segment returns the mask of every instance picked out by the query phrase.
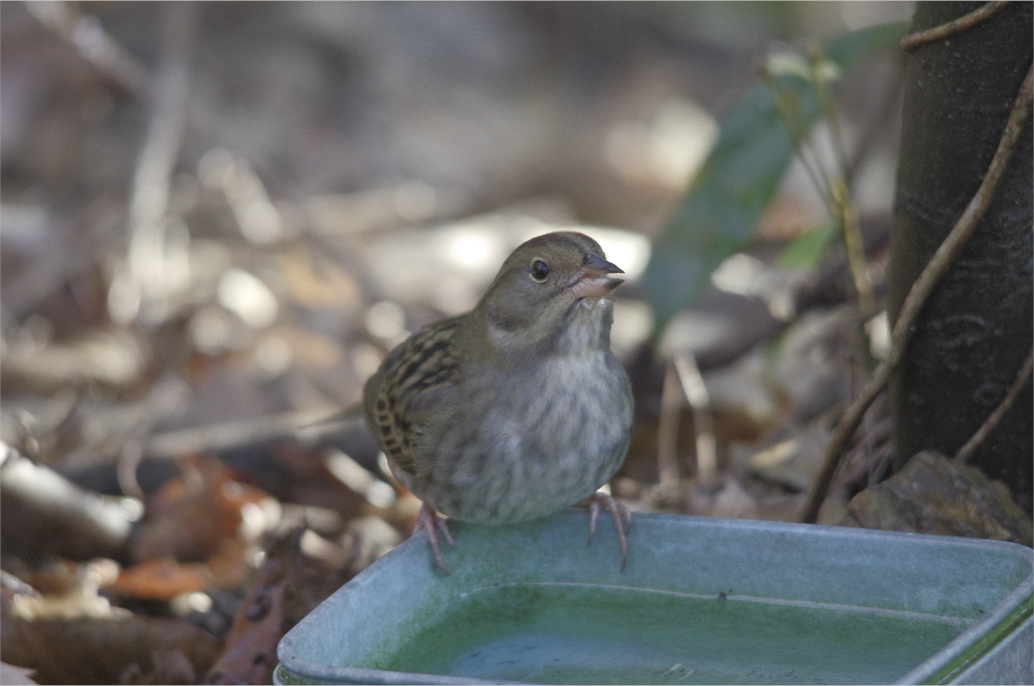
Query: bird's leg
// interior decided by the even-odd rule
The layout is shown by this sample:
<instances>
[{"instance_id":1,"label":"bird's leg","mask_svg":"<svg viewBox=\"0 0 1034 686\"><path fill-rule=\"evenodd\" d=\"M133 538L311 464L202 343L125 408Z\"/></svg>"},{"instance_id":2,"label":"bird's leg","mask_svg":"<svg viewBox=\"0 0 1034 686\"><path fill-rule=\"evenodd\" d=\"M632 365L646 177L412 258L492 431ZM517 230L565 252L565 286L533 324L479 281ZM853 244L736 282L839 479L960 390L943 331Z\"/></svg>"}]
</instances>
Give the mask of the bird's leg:
<instances>
[{"instance_id":1,"label":"bird's leg","mask_svg":"<svg viewBox=\"0 0 1034 686\"><path fill-rule=\"evenodd\" d=\"M589 539L590 543L595 532L596 524L601 507L609 511L617 531L622 558L621 570L624 570L627 558L627 544L625 530L622 520L631 526L631 514L627 506L603 492L597 492L590 497L590 512Z\"/></svg>"},{"instance_id":2,"label":"bird's leg","mask_svg":"<svg viewBox=\"0 0 1034 686\"><path fill-rule=\"evenodd\" d=\"M447 526L446 521L433 509L424 503L412 531L414 535L423 530L428 532L429 540L437 567L445 573L450 574L449 570L445 564L440 551L436 528L440 530L451 547L456 549L456 545Z\"/></svg>"}]
</instances>

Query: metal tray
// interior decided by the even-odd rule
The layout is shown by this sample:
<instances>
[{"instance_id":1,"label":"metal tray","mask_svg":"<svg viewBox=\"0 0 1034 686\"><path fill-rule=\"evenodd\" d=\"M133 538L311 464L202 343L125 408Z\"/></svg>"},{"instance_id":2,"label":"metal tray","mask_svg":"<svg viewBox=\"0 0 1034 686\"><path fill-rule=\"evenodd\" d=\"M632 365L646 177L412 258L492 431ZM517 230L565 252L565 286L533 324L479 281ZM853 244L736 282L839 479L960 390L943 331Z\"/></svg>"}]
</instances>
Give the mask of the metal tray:
<instances>
[{"instance_id":1,"label":"metal tray","mask_svg":"<svg viewBox=\"0 0 1034 686\"><path fill-rule=\"evenodd\" d=\"M434 569L425 533L405 542L333 594L280 641L275 683L455 684L460 683L939 683L1032 683L1034 679L1032 600L1034 551L1021 545L995 541L809 525L654 514L633 514L627 567L621 571L616 535L609 520L602 520L592 544L586 543L588 512L571 510L524 524L499 527L451 524L459 548L443 552L453 573L446 575Z\"/></svg>"}]
</instances>

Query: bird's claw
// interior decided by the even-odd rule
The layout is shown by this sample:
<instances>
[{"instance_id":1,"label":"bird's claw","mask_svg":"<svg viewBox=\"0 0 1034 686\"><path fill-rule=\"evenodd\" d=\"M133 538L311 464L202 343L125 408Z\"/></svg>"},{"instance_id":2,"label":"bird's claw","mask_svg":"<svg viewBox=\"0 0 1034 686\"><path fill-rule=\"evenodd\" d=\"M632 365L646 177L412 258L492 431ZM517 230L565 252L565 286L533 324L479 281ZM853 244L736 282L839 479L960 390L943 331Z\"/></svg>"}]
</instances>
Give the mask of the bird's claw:
<instances>
[{"instance_id":1,"label":"bird's claw","mask_svg":"<svg viewBox=\"0 0 1034 686\"><path fill-rule=\"evenodd\" d=\"M631 513L626 505L606 494L601 492L597 492L590 497L590 506L589 540L590 544L595 531L596 524L601 507L609 511L617 532L622 558L621 571L625 569L627 558L627 544L625 528L622 519L630 529L631 521Z\"/></svg>"},{"instance_id":2,"label":"bird's claw","mask_svg":"<svg viewBox=\"0 0 1034 686\"><path fill-rule=\"evenodd\" d=\"M446 521L434 510L424 503L412 530L414 535L423 530L427 531L436 566L443 572L449 575L450 571L445 564L439 548L438 536L436 530L440 530L446 540L452 548L456 548L456 544L449 530Z\"/></svg>"}]
</instances>

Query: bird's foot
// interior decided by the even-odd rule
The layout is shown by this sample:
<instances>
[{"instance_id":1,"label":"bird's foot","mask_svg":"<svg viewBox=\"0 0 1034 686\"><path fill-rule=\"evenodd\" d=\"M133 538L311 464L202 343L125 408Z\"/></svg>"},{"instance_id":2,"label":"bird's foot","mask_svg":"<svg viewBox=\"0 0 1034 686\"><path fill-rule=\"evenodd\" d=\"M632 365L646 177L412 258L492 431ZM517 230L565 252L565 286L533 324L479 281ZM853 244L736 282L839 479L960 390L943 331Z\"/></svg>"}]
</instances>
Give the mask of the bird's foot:
<instances>
[{"instance_id":1,"label":"bird's foot","mask_svg":"<svg viewBox=\"0 0 1034 686\"><path fill-rule=\"evenodd\" d=\"M434 555L436 566L446 574L450 573L442 557L439 547L438 537L436 529L441 531L446 540L452 548L457 548L445 520L433 509L424 503L411 533L414 535L423 530L428 532L429 541Z\"/></svg>"},{"instance_id":2,"label":"bird's foot","mask_svg":"<svg viewBox=\"0 0 1034 686\"><path fill-rule=\"evenodd\" d=\"M590 511L589 538L590 543L595 532L597 520L601 507L609 511L617 531L622 559L621 571L625 568L627 557L627 545L625 527L622 520L630 527L631 523L631 513L627 506L609 495L602 492L597 492L589 498L590 503L589 507Z\"/></svg>"}]
</instances>

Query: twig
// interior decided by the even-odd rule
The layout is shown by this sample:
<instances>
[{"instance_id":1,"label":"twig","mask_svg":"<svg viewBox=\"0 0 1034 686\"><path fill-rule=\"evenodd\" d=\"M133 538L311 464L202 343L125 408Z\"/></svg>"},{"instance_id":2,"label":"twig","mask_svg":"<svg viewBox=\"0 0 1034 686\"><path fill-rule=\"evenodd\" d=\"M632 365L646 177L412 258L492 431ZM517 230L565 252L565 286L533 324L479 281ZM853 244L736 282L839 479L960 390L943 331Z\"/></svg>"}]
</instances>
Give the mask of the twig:
<instances>
[{"instance_id":1,"label":"twig","mask_svg":"<svg viewBox=\"0 0 1034 686\"><path fill-rule=\"evenodd\" d=\"M340 415L339 408L329 408L325 410L297 411L276 415L173 431L151 437L144 447L144 454L150 458L171 459L184 454L199 452L216 452L259 442L294 436L304 440L312 440L338 433L346 427L360 424L364 421L358 412L354 418Z\"/></svg>"},{"instance_id":2,"label":"twig","mask_svg":"<svg viewBox=\"0 0 1034 686\"><path fill-rule=\"evenodd\" d=\"M832 436L826 451L823 469L814 486L802 518L803 522L814 522L828 490L844 449L869 405L881 391L902 359L911 337L919 314L927 299L990 205L1006 165L1020 136L1031 115L1032 69L1028 73L1020 89L1005 127L998 147L981 184L955 225L916 280L905 299L894 327L889 351L859 395L845 411Z\"/></svg>"},{"instance_id":3,"label":"twig","mask_svg":"<svg viewBox=\"0 0 1034 686\"><path fill-rule=\"evenodd\" d=\"M162 4L163 35L163 54L155 77L151 119L136 165L129 211L130 233L128 260L129 277L136 296L145 303L164 294L166 277L165 242L165 229L170 179L177 157L186 120L190 79L189 56L195 31L198 6L187 2ZM131 320L137 316L137 307L129 307L123 312L111 313L120 319Z\"/></svg>"},{"instance_id":4,"label":"twig","mask_svg":"<svg viewBox=\"0 0 1034 686\"><path fill-rule=\"evenodd\" d=\"M866 274L866 265L860 232L858 212L847 184L849 170L842 127L834 105L832 94L820 72L823 56L818 48L811 48L808 54L807 82L814 91L819 110L829 128L834 156L834 166L840 169L835 175L827 170L817 150L794 125L793 101L783 97L783 93L777 90L776 83L770 71L764 67L760 70L762 79L770 93L777 112L787 132L796 155L803 165L815 188L823 198L830 214L839 224L843 232L849 270L862 312L868 318L875 312L875 302L871 284Z\"/></svg>"},{"instance_id":5,"label":"twig","mask_svg":"<svg viewBox=\"0 0 1034 686\"><path fill-rule=\"evenodd\" d=\"M5 545L28 548L41 555L53 553L66 557L83 559L100 555L116 555L124 546L131 532L131 524L122 512L121 504L79 487L47 466L34 463L0 441L0 497L3 501Z\"/></svg>"},{"instance_id":6,"label":"twig","mask_svg":"<svg viewBox=\"0 0 1034 686\"><path fill-rule=\"evenodd\" d=\"M995 429L1012 405L1034 370L1034 348L1032 348L1005 397L968 441L959 449L954 458L955 462L961 464L965 463L991 432Z\"/></svg>"},{"instance_id":7,"label":"twig","mask_svg":"<svg viewBox=\"0 0 1034 686\"><path fill-rule=\"evenodd\" d=\"M832 146L837 165L840 169L846 171L848 167L846 149L844 141L843 129L835 107L835 102L830 89L826 85L826 80L820 72L825 57L819 45L812 45L808 51L808 79L816 95L816 99L823 116L829 126L833 144Z\"/></svg>"},{"instance_id":8,"label":"twig","mask_svg":"<svg viewBox=\"0 0 1034 686\"><path fill-rule=\"evenodd\" d=\"M795 125L797 121L794 116L794 101L784 97L782 92L778 90L774 74L763 64L759 69L759 74L771 97L777 114L790 139L791 145L797 157L801 162L812 183L829 207L832 203L832 192L828 184L828 176L823 168L818 154L812 149L810 157L806 148L808 143L803 132L799 131Z\"/></svg>"},{"instance_id":9,"label":"twig","mask_svg":"<svg viewBox=\"0 0 1034 686\"><path fill-rule=\"evenodd\" d=\"M715 483L717 468L716 443L713 428L713 423L709 403L709 396L694 356L689 352L674 355L674 365L686 397L693 411L694 427L696 438L697 474L699 483L705 486L710 486Z\"/></svg>"},{"instance_id":10,"label":"twig","mask_svg":"<svg viewBox=\"0 0 1034 686\"><path fill-rule=\"evenodd\" d=\"M81 15L73 4L68 2L25 2L26 8L38 21L73 45L81 55L121 87L139 97L146 99L147 95L148 70L142 63L125 50L105 31L95 17Z\"/></svg>"},{"instance_id":11,"label":"twig","mask_svg":"<svg viewBox=\"0 0 1034 686\"><path fill-rule=\"evenodd\" d=\"M903 50L911 50L920 45L946 38L965 30L985 20L1003 8L1008 4L1008 0L998 0L986 4L972 12L933 28L910 34L903 38L900 44Z\"/></svg>"},{"instance_id":12,"label":"twig","mask_svg":"<svg viewBox=\"0 0 1034 686\"><path fill-rule=\"evenodd\" d=\"M851 195L847 180L849 170L843 131L834 103L832 92L819 72L824 56L816 45L808 53L809 78L822 114L830 129L836 161L839 172L836 176L827 173L829 211L840 224L843 234L849 269L864 320L874 315L875 303L872 286L866 273L866 264L860 229L859 213Z\"/></svg>"},{"instance_id":13,"label":"twig","mask_svg":"<svg viewBox=\"0 0 1034 686\"><path fill-rule=\"evenodd\" d=\"M669 363L666 368L662 389L660 419L658 425L658 487L661 499L669 504L675 502L679 496L679 483L680 477L678 465L677 448L679 417L682 397L679 391L677 372L673 363Z\"/></svg>"},{"instance_id":14,"label":"twig","mask_svg":"<svg viewBox=\"0 0 1034 686\"><path fill-rule=\"evenodd\" d=\"M842 175L833 181L831 186L833 194L833 211L842 228L848 267L859 302L862 320L870 319L875 313L876 307L872 285L867 274L867 265L860 227L860 219L857 207L852 198Z\"/></svg>"},{"instance_id":15,"label":"twig","mask_svg":"<svg viewBox=\"0 0 1034 686\"><path fill-rule=\"evenodd\" d=\"M137 470L143 458L143 446L139 440L130 440L123 447L117 465L117 478L120 489L124 495L144 500L146 496L137 478Z\"/></svg>"}]
</instances>

